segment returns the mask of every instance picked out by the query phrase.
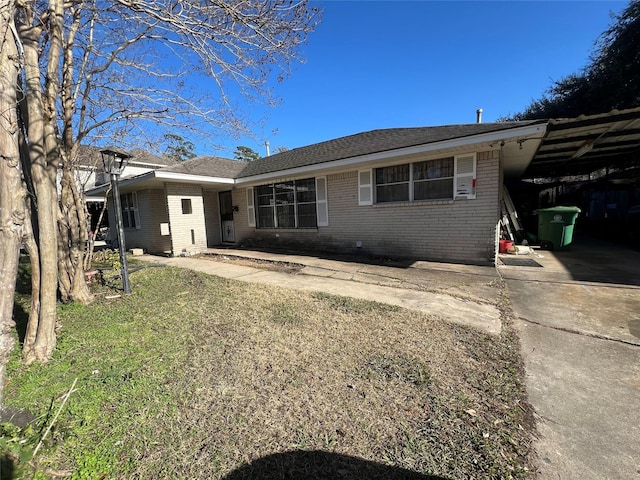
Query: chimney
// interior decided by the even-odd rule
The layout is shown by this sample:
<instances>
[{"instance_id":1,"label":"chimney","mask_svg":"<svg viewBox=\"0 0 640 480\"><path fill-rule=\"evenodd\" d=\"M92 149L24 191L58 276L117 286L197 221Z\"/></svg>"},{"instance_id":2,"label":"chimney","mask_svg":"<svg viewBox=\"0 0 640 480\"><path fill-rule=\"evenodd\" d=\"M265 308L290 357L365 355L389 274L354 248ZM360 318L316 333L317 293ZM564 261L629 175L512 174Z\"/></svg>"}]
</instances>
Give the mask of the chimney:
<instances>
[{"instance_id":1,"label":"chimney","mask_svg":"<svg viewBox=\"0 0 640 480\"><path fill-rule=\"evenodd\" d=\"M270 157L270 145L269 141L265 141L266 153L267 158L269 155Z\"/></svg>"},{"instance_id":2,"label":"chimney","mask_svg":"<svg viewBox=\"0 0 640 480\"><path fill-rule=\"evenodd\" d=\"M483 111L482 108L478 108L476 112L477 116L477 122L478 124L482 123L482 115Z\"/></svg>"}]
</instances>

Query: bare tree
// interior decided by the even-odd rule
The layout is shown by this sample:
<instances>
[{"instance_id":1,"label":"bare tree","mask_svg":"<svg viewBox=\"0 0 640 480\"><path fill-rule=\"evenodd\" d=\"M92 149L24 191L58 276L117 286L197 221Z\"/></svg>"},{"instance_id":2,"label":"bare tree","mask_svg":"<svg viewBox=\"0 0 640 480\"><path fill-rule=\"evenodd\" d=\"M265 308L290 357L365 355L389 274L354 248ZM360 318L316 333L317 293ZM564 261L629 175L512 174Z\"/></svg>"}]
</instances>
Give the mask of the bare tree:
<instances>
[{"instance_id":1,"label":"bare tree","mask_svg":"<svg viewBox=\"0 0 640 480\"><path fill-rule=\"evenodd\" d=\"M33 180L33 242L29 241L36 303L32 308L24 348L25 361L47 361L55 346L55 309L58 292L63 301L90 301L91 296L84 279L82 256L88 235L84 197L73 175L81 143L115 141L125 149L138 144L151 125L175 134L209 131L238 135L249 131L237 99L238 92L247 100L274 103L267 80L275 75L280 80L289 74L291 61L298 60L298 50L319 20L319 12L303 1L279 0L187 0L179 2L164 0L79 0L71 2L60 0L2 1L1 54L3 122L9 122L0 135L2 162L2 205L25 205L23 187L4 190L19 170L13 163L19 148L26 159L25 177ZM2 277L0 283L3 297L15 287L16 271L8 257L17 258L15 243L3 243ZM3 330L11 323L11 308L0 302ZM2 236L4 241L7 212L20 212L20 208L3 208ZM22 138L10 122L22 119Z\"/></svg>"},{"instance_id":2,"label":"bare tree","mask_svg":"<svg viewBox=\"0 0 640 480\"><path fill-rule=\"evenodd\" d=\"M0 320L0 407L2 403L2 387L5 382L6 367L13 343L12 330L14 323L12 318L15 288L19 261L19 255L24 223L24 189L22 188L18 139L19 131L16 107L17 99L16 87L19 70L19 57L15 32L13 28L13 17L15 10L11 3L4 2L0 4L0 246Z\"/></svg>"}]
</instances>

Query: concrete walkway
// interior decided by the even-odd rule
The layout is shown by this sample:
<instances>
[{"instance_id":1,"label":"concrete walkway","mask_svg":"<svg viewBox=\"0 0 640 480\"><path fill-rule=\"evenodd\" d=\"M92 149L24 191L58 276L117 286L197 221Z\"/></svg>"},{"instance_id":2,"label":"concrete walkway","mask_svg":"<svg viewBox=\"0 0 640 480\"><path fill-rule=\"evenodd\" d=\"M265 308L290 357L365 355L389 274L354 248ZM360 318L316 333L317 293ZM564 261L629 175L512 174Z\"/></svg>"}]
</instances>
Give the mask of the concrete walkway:
<instances>
[{"instance_id":1,"label":"concrete walkway","mask_svg":"<svg viewBox=\"0 0 640 480\"><path fill-rule=\"evenodd\" d=\"M471 326L492 334L500 333L501 325L499 312L496 307L497 289L493 286L499 278L492 267L484 267L418 262L403 266L384 266L316 257L229 249L209 249L206 255L195 257L159 257L147 255L137 258L158 263L191 269L226 278L310 291L316 291L385 303L424 312L452 322ZM224 257L264 260L299 265L299 270L294 274L271 270L224 261Z\"/></svg>"},{"instance_id":2,"label":"concrete walkway","mask_svg":"<svg viewBox=\"0 0 640 480\"><path fill-rule=\"evenodd\" d=\"M577 242L569 252L538 252L528 256L505 256L505 261L516 261L538 266L501 266L497 268L421 262L392 266L372 265L347 259L339 260L316 257L226 249L210 249L209 254L300 264L295 274L273 271L200 257L167 258L147 256L139 257L145 260L197 270L222 277L299 289L318 291L387 303L425 312L450 321L472 326L493 334L500 333L500 314L496 307L499 293L496 283L501 276L506 280L520 335L526 370L526 384L530 402L535 408L539 435L535 445L538 455L539 479L640 479L640 253L612 246Z\"/></svg>"},{"instance_id":3,"label":"concrete walkway","mask_svg":"<svg viewBox=\"0 0 640 480\"><path fill-rule=\"evenodd\" d=\"M539 437L536 443L540 479L640 479L640 253L613 244L578 242L567 252L540 252L543 257L532 257L543 268L499 266L499 271L507 282L511 303L516 315L525 363L527 390L530 402L536 410Z\"/></svg>"}]
</instances>

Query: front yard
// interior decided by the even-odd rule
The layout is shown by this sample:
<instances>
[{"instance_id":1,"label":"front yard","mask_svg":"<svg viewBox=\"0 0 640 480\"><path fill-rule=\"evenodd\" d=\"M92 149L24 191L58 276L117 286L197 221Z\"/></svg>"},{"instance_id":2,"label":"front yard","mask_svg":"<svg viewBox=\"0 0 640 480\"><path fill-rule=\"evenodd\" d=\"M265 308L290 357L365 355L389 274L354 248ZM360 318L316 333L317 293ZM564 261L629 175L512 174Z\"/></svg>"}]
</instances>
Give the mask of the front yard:
<instances>
[{"instance_id":1,"label":"front yard","mask_svg":"<svg viewBox=\"0 0 640 480\"><path fill-rule=\"evenodd\" d=\"M314 294L230 281L185 270L162 267L141 269L131 275L133 294L123 299L99 299L90 306L69 305L59 307L60 328L58 349L49 365L22 367L16 348L5 388L6 404L32 413L37 418L23 430L3 424L3 472L18 478L86 478L285 479L346 478L527 478L531 472L532 417L523 393L522 369L517 340L511 330L508 315L502 320L506 331L499 338L408 310L318 293ZM76 378L77 383L38 456L29 463L29 455Z\"/></svg>"}]
</instances>

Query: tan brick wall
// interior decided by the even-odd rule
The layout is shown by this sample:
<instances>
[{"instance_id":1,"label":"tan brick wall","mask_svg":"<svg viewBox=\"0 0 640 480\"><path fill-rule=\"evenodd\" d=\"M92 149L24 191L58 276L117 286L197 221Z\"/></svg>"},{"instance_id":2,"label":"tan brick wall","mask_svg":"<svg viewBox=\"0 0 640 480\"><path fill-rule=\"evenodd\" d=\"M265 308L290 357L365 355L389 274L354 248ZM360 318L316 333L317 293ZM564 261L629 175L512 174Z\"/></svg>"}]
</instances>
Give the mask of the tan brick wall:
<instances>
[{"instance_id":1,"label":"tan brick wall","mask_svg":"<svg viewBox=\"0 0 640 480\"><path fill-rule=\"evenodd\" d=\"M196 253L207 248L207 235L206 231L202 187L198 185L166 183L165 187L171 234L173 255L179 255L184 252ZM182 209L182 199L191 199L191 213L183 214Z\"/></svg>"},{"instance_id":2,"label":"tan brick wall","mask_svg":"<svg viewBox=\"0 0 640 480\"><path fill-rule=\"evenodd\" d=\"M171 240L169 235L161 236L160 223L169 223L165 194L163 189L150 189L136 192L137 198L140 228L128 228L124 229L125 239L125 245L127 249L140 248L149 253L161 253L171 251ZM113 203L110 198L108 211L110 227L110 238L117 239L116 227L116 219L113 207Z\"/></svg>"},{"instance_id":3,"label":"tan brick wall","mask_svg":"<svg viewBox=\"0 0 640 480\"><path fill-rule=\"evenodd\" d=\"M247 226L246 189L240 188L234 191L234 204L241 206L236 223L236 240L238 244L267 244L317 249L351 254L361 252L365 254L395 257L408 257L421 259L485 264L494 262L496 245L495 235L499 212L500 178L499 151L478 152L476 200L465 200L358 206L357 171L327 176L328 191L329 226L311 230L291 230L255 229ZM357 242L363 243L361 248L356 247Z\"/></svg>"}]
</instances>

